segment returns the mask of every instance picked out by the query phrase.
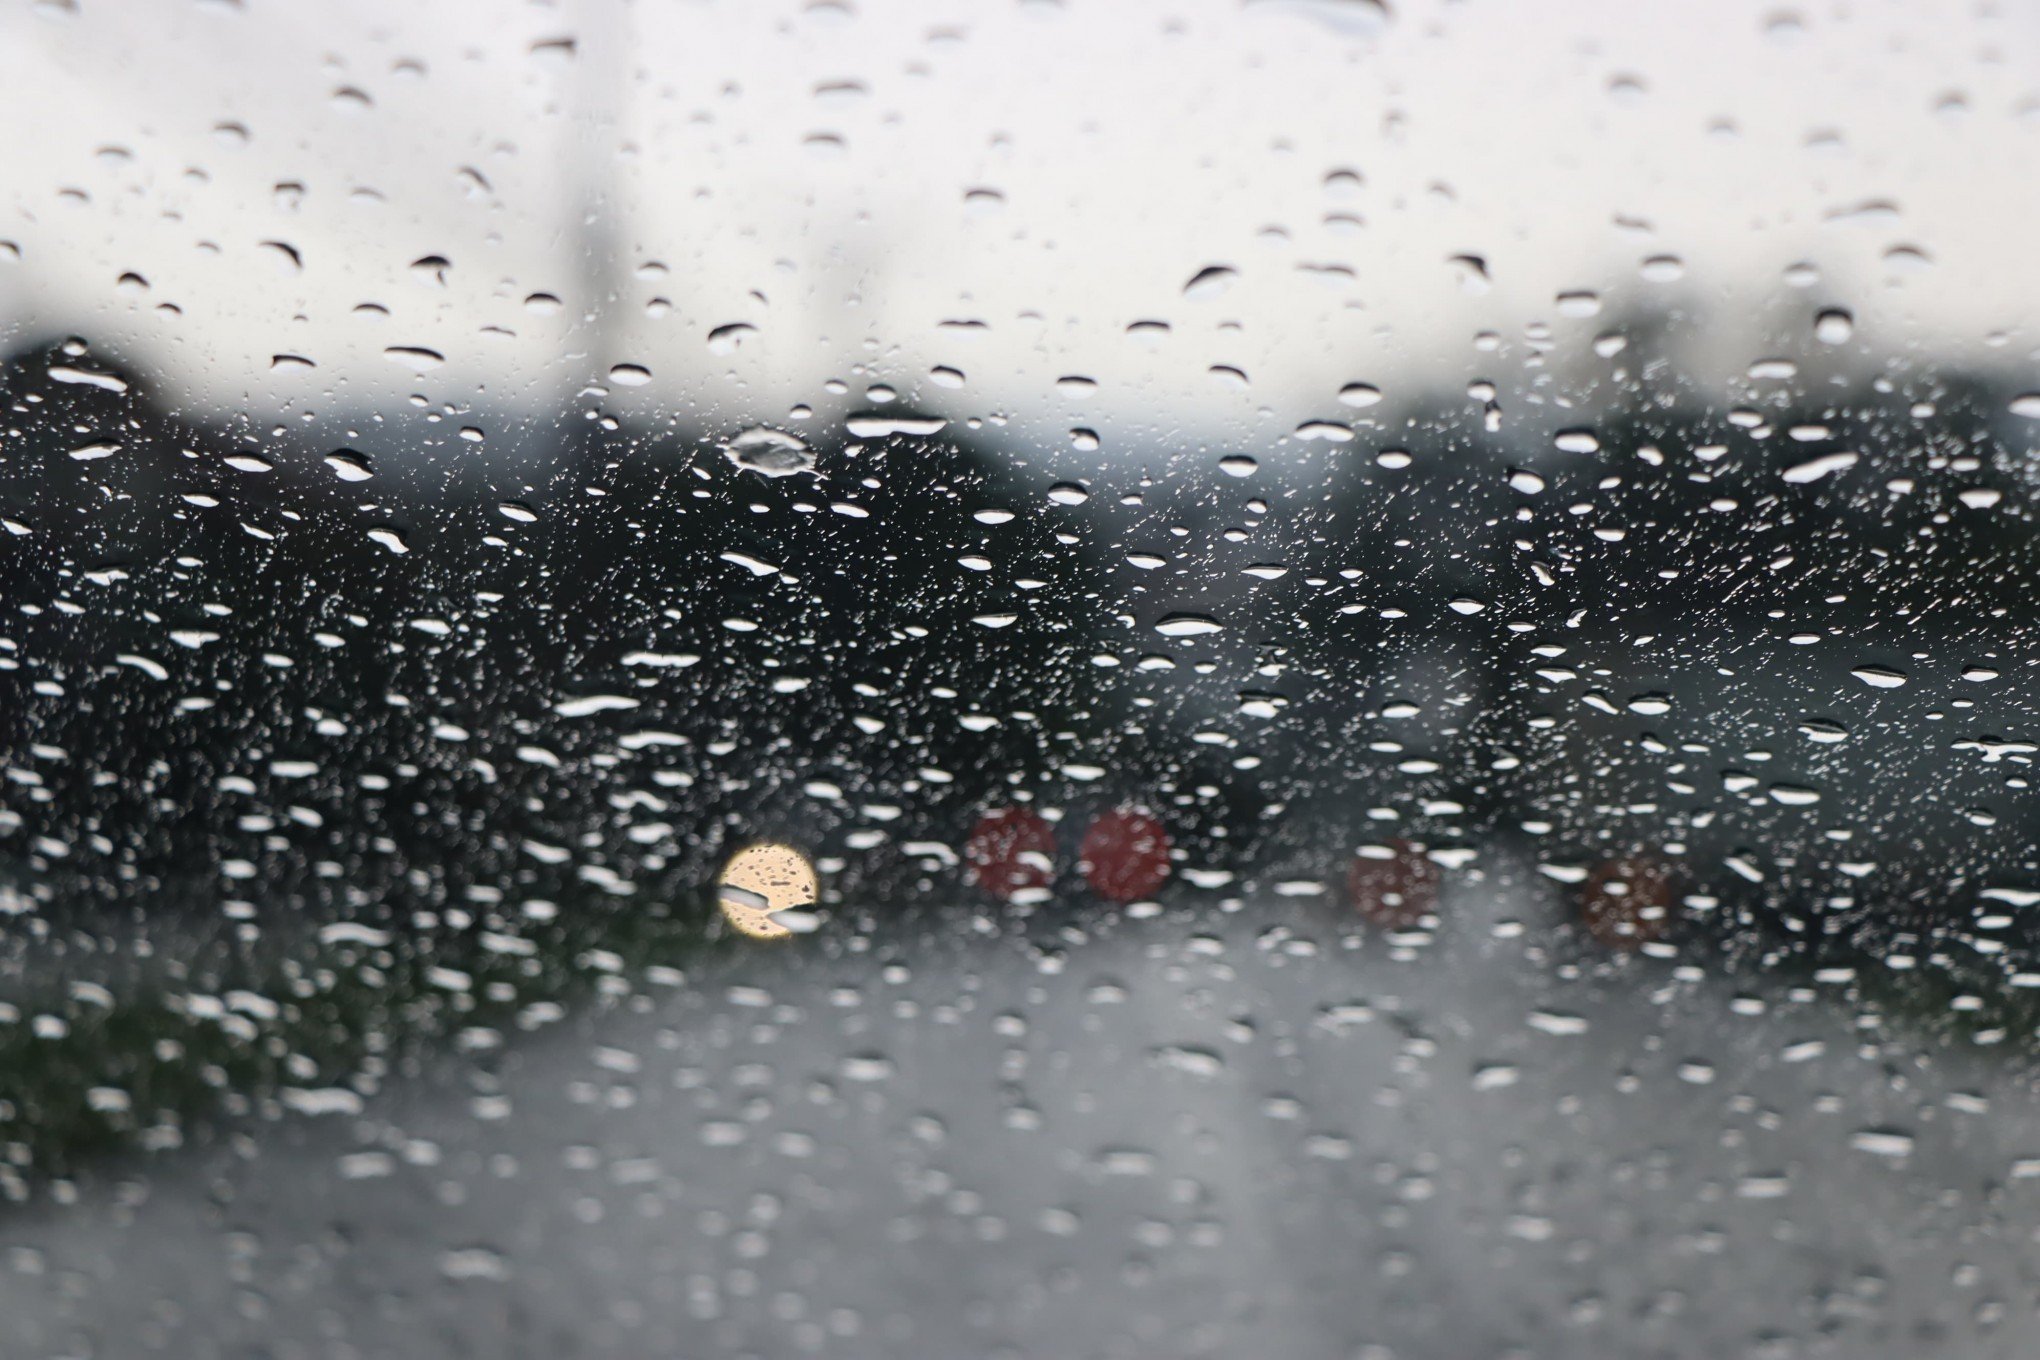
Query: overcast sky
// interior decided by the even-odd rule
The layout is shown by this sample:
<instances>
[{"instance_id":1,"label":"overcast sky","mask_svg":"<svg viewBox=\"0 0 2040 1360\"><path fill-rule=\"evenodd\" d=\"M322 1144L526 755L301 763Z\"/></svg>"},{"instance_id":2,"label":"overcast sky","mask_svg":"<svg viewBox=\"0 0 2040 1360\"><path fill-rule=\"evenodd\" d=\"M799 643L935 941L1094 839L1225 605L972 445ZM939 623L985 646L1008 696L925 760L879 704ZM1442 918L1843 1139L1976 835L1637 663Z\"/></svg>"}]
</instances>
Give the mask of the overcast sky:
<instances>
[{"instance_id":1,"label":"overcast sky","mask_svg":"<svg viewBox=\"0 0 2040 1360\"><path fill-rule=\"evenodd\" d=\"M731 425L862 404L871 380L949 414L1015 412L1029 429L1272 438L1312 415L1337 415L1342 384L1456 383L1506 365L1528 322L1550 320L1562 355L1580 356L1624 308L1677 299L1711 318L1706 365L1737 371L1832 304L1854 311L1860 345L2033 367L2040 151L2040 9L1916 0L1678 4L1397 1L1389 14L1349 0L1133 0L503 5L495 0L363 0L317 8L274 0L79 0L0 9L0 241L0 318L18 337L74 331L164 379L183 402L266 417L427 396L549 408L627 362L652 376L609 397L615 408L698 411ZM421 376L385 351L437 350L448 362ZM1185 283L1214 265L1235 271L1186 297ZM1483 329L1506 337L1502 356L1475 351ZM960 390L931 383L937 365L966 374Z\"/></svg>"}]
</instances>

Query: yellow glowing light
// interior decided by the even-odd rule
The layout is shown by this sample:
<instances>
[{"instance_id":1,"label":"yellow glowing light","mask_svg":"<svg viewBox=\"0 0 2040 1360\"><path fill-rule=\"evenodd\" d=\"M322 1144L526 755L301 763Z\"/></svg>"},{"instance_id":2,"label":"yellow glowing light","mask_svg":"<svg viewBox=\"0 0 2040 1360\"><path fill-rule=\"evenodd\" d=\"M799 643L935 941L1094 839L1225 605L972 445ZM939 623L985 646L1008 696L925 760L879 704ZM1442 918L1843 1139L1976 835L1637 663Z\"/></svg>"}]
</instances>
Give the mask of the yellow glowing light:
<instances>
[{"instance_id":1,"label":"yellow glowing light","mask_svg":"<svg viewBox=\"0 0 2040 1360\"><path fill-rule=\"evenodd\" d=\"M819 897L816 875L806 856L789 845L770 843L749 846L732 856L723 869L718 884L718 900L726 920L740 933L756 939L782 939L814 928L815 918L809 910Z\"/></svg>"}]
</instances>

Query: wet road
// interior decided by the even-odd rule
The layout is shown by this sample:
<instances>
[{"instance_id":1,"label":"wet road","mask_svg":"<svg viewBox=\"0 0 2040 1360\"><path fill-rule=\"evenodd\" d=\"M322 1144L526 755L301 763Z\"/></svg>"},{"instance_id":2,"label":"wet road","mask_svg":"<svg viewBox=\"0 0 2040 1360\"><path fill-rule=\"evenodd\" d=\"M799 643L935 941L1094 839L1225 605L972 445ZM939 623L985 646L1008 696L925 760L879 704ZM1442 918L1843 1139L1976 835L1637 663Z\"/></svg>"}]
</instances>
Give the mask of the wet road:
<instances>
[{"instance_id":1,"label":"wet road","mask_svg":"<svg viewBox=\"0 0 2040 1360\"><path fill-rule=\"evenodd\" d=\"M2040 1169L2040 1104L2016 1040L1981 1049L1857 1003L1858 981L1729 972L1714 961L1558 954L1524 890L1463 880L1449 888L1436 935L1384 937L1297 896L1266 895L1026 936L973 929L963 914L831 957L825 941L757 948L628 994L480 1056L448 1057L349 1113L250 1127L238 1144L93 1172L68 1206L46 1205L0 1222L0 1299L9 1355L990 1356L2019 1356L2040 1341L2029 1223Z\"/></svg>"}]
</instances>

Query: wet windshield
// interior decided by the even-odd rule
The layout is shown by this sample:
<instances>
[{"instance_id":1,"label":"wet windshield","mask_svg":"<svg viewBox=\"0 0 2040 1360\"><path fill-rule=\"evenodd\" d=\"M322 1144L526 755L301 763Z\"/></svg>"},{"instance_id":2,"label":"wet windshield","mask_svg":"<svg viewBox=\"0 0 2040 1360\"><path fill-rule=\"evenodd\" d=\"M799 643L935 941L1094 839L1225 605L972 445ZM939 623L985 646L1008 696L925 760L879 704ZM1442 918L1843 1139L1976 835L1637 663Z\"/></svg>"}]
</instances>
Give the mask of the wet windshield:
<instances>
[{"instance_id":1,"label":"wet windshield","mask_svg":"<svg viewBox=\"0 0 2040 1360\"><path fill-rule=\"evenodd\" d=\"M1865 1356L2027 1355L2034 1345L2040 947L2040 673L2035 667L2040 370L2031 319L2040 25L2015 5L1641 7L1295 0L973 5L923 0L607 7L36 0L0 15L0 523L0 1354L81 1355Z\"/></svg>"}]
</instances>

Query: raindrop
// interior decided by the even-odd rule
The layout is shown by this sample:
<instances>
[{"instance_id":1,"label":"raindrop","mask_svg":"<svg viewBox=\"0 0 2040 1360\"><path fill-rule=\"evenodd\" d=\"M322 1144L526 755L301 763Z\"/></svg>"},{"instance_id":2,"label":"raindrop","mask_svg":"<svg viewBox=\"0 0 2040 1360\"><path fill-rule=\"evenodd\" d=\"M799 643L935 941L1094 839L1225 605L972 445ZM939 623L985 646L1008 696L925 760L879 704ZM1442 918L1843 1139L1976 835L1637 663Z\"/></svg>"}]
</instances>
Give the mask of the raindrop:
<instances>
[{"instance_id":1,"label":"raindrop","mask_svg":"<svg viewBox=\"0 0 2040 1360\"><path fill-rule=\"evenodd\" d=\"M596 694L557 701L552 707L560 717L577 718L604 712L633 710L640 706L638 700L622 696L602 694Z\"/></svg>"},{"instance_id":2,"label":"raindrop","mask_svg":"<svg viewBox=\"0 0 2040 1360\"><path fill-rule=\"evenodd\" d=\"M1202 269L1187 282L1183 290L1183 296L1193 300L1201 300L1216 297L1225 292L1237 278L1237 271L1229 266L1215 265Z\"/></svg>"},{"instance_id":3,"label":"raindrop","mask_svg":"<svg viewBox=\"0 0 2040 1360\"><path fill-rule=\"evenodd\" d=\"M770 478L776 478L812 472L815 466L815 456L807 444L793 435L765 427L753 427L738 434L724 446L725 456L737 467Z\"/></svg>"},{"instance_id":4,"label":"raindrop","mask_svg":"<svg viewBox=\"0 0 2040 1360\"><path fill-rule=\"evenodd\" d=\"M1355 437L1350 426L1330 421L1309 421L1296 428L1295 437L1304 441L1319 441L1333 443L1347 443Z\"/></svg>"},{"instance_id":5,"label":"raindrop","mask_svg":"<svg viewBox=\"0 0 2040 1360\"><path fill-rule=\"evenodd\" d=\"M1912 1153L1915 1141L1911 1135L1896 1131L1880 1129L1864 1129L1851 1134L1850 1145L1853 1149L1880 1157L1899 1159L1907 1157Z\"/></svg>"},{"instance_id":6,"label":"raindrop","mask_svg":"<svg viewBox=\"0 0 2040 1360\"><path fill-rule=\"evenodd\" d=\"M947 426L947 419L938 417L917 417L866 412L850 415L846 420L846 427L850 434L859 438L881 438L894 435L925 436L937 433Z\"/></svg>"},{"instance_id":7,"label":"raindrop","mask_svg":"<svg viewBox=\"0 0 2040 1360\"><path fill-rule=\"evenodd\" d=\"M648 368L634 364L618 364L611 368L608 375L611 381L620 386L629 387L637 387L647 385L651 380L652 374Z\"/></svg>"},{"instance_id":8,"label":"raindrop","mask_svg":"<svg viewBox=\"0 0 2040 1360\"><path fill-rule=\"evenodd\" d=\"M1865 666L1852 670L1854 677L1869 687L1884 689L1894 689L1905 685L1909 677L1902 672L1878 666Z\"/></svg>"},{"instance_id":9,"label":"raindrop","mask_svg":"<svg viewBox=\"0 0 2040 1360\"><path fill-rule=\"evenodd\" d=\"M1843 451L1822 456L1794 466L1785 470L1781 476L1786 482L1796 484L1810 483L1853 466L1859 459L1859 455L1851 451Z\"/></svg>"},{"instance_id":10,"label":"raindrop","mask_svg":"<svg viewBox=\"0 0 2040 1360\"><path fill-rule=\"evenodd\" d=\"M718 326L707 334L707 346L711 354L725 356L737 352L744 342L756 333L756 328L748 323L737 322Z\"/></svg>"},{"instance_id":11,"label":"raindrop","mask_svg":"<svg viewBox=\"0 0 2040 1360\"><path fill-rule=\"evenodd\" d=\"M1155 632L1168 637L1192 637L1212 634L1222 631L1223 625L1208 616L1185 613L1175 613L1166 616L1155 624Z\"/></svg>"},{"instance_id":12,"label":"raindrop","mask_svg":"<svg viewBox=\"0 0 2040 1360\"><path fill-rule=\"evenodd\" d=\"M362 457L350 450L338 450L326 457L324 461L337 477L344 481L358 482L370 479L374 473Z\"/></svg>"},{"instance_id":13,"label":"raindrop","mask_svg":"<svg viewBox=\"0 0 2040 1360\"><path fill-rule=\"evenodd\" d=\"M1825 344L1836 345L1846 343L1853 336L1854 320L1852 314L1844 309L1826 309L1817 314L1815 321L1814 333L1817 340Z\"/></svg>"},{"instance_id":14,"label":"raindrop","mask_svg":"<svg viewBox=\"0 0 2040 1360\"><path fill-rule=\"evenodd\" d=\"M1886 250L1882 257L1886 265L1890 267L1894 275L1903 276L1921 273L1930 268L1933 262L1932 258L1923 248L1907 245L1898 245Z\"/></svg>"},{"instance_id":15,"label":"raindrop","mask_svg":"<svg viewBox=\"0 0 2040 1360\"><path fill-rule=\"evenodd\" d=\"M391 346L384 349L384 355L393 361L418 373L428 372L445 364L445 356L439 352L428 348L411 346Z\"/></svg>"},{"instance_id":16,"label":"raindrop","mask_svg":"<svg viewBox=\"0 0 2040 1360\"><path fill-rule=\"evenodd\" d=\"M1474 255L1458 255L1449 257L1448 262L1456 272L1462 291L1471 294L1485 294L1492 284L1486 262L1482 257Z\"/></svg>"},{"instance_id":17,"label":"raindrop","mask_svg":"<svg viewBox=\"0 0 2040 1360\"><path fill-rule=\"evenodd\" d=\"M109 392L120 393L128 391L128 383L115 376L64 365L54 365L49 368L48 375L54 381L68 384L92 386Z\"/></svg>"}]
</instances>

